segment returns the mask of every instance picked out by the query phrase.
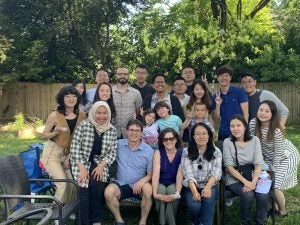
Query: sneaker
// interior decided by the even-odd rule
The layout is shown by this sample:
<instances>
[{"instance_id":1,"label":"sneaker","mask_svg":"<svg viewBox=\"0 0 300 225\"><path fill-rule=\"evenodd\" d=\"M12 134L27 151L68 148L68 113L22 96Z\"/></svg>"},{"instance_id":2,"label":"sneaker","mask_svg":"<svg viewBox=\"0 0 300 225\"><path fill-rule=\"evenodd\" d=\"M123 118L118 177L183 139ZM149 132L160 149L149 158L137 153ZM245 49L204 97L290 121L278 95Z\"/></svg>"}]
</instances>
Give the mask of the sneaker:
<instances>
[{"instance_id":1,"label":"sneaker","mask_svg":"<svg viewBox=\"0 0 300 225\"><path fill-rule=\"evenodd\" d=\"M72 213L74 214L71 214L69 218L72 220L76 220L76 214Z\"/></svg>"}]
</instances>

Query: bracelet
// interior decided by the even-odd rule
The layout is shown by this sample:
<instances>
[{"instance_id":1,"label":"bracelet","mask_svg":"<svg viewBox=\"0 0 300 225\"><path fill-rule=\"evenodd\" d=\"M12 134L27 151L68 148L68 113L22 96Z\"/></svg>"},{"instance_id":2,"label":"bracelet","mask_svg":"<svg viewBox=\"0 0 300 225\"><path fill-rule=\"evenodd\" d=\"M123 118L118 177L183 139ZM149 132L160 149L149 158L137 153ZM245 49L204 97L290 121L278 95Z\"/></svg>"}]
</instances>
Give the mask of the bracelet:
<instances>
[{"instance_id":1,"label":"bracelet","mask_svg":"<svg viewBox=\"0 0 300 225\"><path fill-rule=\"evenodd\" d=\"M176 191L173 195L174 198L176 199L180 199L181 197L181 195Z\"/></svg>"}]
</instances>

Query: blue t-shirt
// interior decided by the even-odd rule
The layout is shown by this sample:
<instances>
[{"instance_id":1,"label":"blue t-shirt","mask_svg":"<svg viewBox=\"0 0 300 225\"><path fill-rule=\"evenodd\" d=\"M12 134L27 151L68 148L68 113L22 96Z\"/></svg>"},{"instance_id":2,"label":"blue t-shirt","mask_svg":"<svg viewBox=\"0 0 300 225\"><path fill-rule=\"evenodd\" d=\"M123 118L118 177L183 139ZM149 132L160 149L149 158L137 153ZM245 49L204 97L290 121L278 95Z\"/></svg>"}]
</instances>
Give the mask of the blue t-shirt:
<instances>
[{"instance_id":1,"label":"blue t-shirt","mask_svg":"<svg viewBox=\"0 0 300 225\"><path fill-rule=\"evenodd\" d=\"M179 135L180 133L180 129L182 125L182 121L179 116L173 115L169 115L169 117L165 118L161 118L156 121L160 130L160 132L164 130L166 128L173 128Z\"/></svg>"},{"instance_id":2,"label":"blue t-shirt","mask_svg":"<svg viewBox=\"0 0 300 225\"><path fill-rule=\"evenodd\" d=\"M240 104L246 102L248 102L248 97L246 93L243 89L238 87L230 86L228 91L226 95L221 92L222 103L220 109L220 115L221 119L220 123L219 134L223 136L228 136L229 138L230 132L230 121L231 117L235 114L243 115ZM216 97L215 93L212 97L212 110L216 110L216 105L215 101Z\"/></svg>"},{"instance_id":3,"label":"blue t-shirt","mask_svg":"<svg viewBox=\"0 0 300 225\"><path fill-rule=\"evenodd\" d=\"M131 187L139 180L148 174L152 172L152 161L154 152L152 148L147 144L142 141L139 146L137 150L130 150L128 143L128 139L119 139L117 142L117 170L116 181L121 185L129 184Z\"/></svg>"},{"instance_id":4,"label":"blue t-shirt","mask_svg":"<svg viewBox=\"0 0 300 225\"><path fill-rule=\"evenodd\" d=\"M172 184L176 183L176 179L178 168L181 162L182 150L183 149L177 149L175 156L172 162L170 162L167 156L166 150L164 149L159 149L160 153L160 176L159 183L166 185L166 186Z\"/></svg>"}]
</instances>

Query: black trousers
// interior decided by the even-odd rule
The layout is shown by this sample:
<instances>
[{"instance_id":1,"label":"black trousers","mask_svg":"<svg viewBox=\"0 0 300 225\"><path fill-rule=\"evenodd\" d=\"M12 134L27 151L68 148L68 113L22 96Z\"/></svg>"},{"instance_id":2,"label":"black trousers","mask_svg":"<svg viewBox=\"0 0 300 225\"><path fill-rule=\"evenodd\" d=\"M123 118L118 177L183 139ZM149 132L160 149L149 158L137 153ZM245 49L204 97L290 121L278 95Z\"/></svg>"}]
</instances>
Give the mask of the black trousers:
<instances>
[{"instance_id":1,"label":"black trousers","mask_svg":"<svg viewBox=\"0 0 300 225\"><path fill-rule=\"evenodd\" d=\"M97 222L102 222L103 218L103 213L105 201L104 198L104 192L105 188L107 185L107 183L99 181L94 180L91 175L92 172L96 165L91 165L89 173L89 187L87 188L80 188L80 196L81 218L82 222L81 220L82 225L90 225Z\"/></svg>"}]
</instances>

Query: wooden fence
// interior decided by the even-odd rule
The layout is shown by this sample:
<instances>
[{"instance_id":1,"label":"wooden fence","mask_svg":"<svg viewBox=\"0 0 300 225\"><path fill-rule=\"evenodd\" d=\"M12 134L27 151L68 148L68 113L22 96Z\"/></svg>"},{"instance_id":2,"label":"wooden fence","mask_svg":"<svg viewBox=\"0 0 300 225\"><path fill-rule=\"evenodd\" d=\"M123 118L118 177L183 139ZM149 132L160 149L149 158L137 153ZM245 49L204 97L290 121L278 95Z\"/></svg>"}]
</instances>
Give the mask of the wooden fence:
<instances>
[{"instance_id":1,"label":"wooden fence","mask_svg":"<svg viewBox=\"0 0 300 225\"><path fill-rule=\"evenodd\" d=\"M51 111L56 108L55 97L60 88L69 84L59 83L46 84L40 83L24 83L18 82L18 83L3 85L5 84L0 84L0 121L6 121L13 120L15 114L19 112L29 115L35 116L41 119L45 120ZM290 111L290 115L288 120L288 124L295 125L300 125L300 86L292 83L259 83L258 88L269 90L275 93L286 105ZM216 83L213 88L210 83L210 89L213 94L219 86ZM88 83L87 88L93 87L94 85ZM240 84L232 84L236 86Z\"/></svg>"}]
</instances>

